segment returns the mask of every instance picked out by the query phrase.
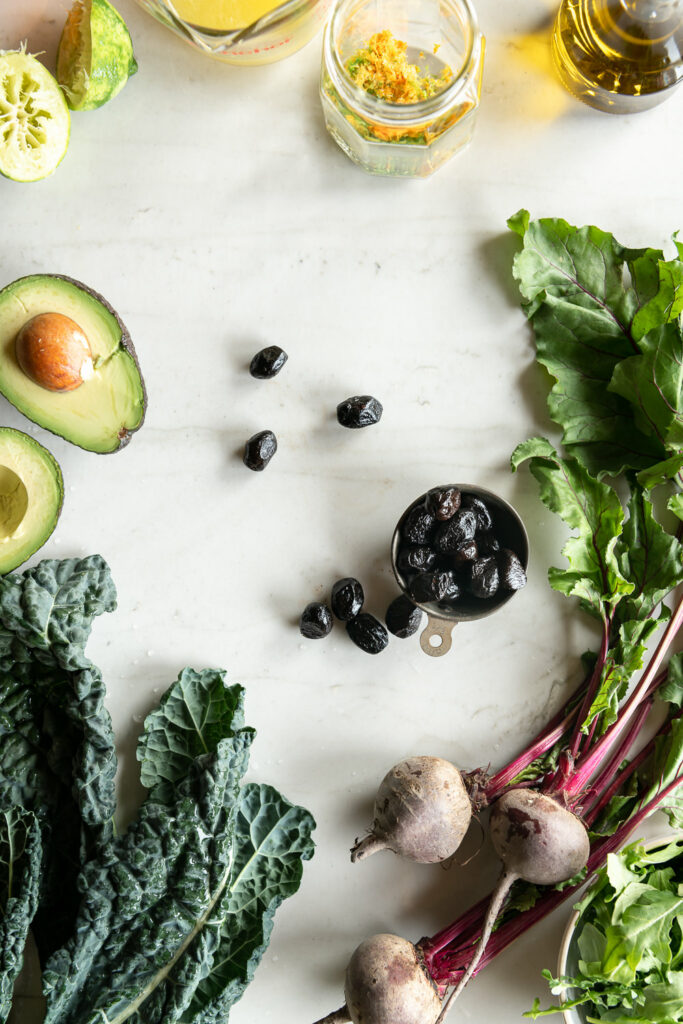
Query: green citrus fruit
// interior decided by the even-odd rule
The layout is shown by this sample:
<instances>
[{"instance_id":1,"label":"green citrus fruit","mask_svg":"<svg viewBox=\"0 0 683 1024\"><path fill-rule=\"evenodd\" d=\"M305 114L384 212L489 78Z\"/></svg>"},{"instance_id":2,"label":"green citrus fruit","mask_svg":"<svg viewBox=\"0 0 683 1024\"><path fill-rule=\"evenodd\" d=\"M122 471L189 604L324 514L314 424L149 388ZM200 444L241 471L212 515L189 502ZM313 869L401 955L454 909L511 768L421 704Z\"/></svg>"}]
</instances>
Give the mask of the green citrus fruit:
<instances>
[{"instance_id":1,"label":"green citrus fruit","mask_svg":"<svg viewBox=\"0 0 683 1024\"><path fill-rule=\"evenodd\" d=\"M36 58L23 51L0 51L0 174L20 182L29 182L41 179L52 173L63 158L68 146L70 131L70 115L61 90L53 77Z\"/></svg>"},{"instance_id":2,"label":"green citrus fruit","mask_svg":"<svg viewBox=\"0 0 683 1024\"><path fill-rule=\"evenodd\" d=\"M76 0L69 12L59 45L57 60L57 78L65 94L69 107L73 110L85 110L98 108L118 94L129 78L137 69L131 38L125 22L108 0Z\"/></svg>"}]
</instances>

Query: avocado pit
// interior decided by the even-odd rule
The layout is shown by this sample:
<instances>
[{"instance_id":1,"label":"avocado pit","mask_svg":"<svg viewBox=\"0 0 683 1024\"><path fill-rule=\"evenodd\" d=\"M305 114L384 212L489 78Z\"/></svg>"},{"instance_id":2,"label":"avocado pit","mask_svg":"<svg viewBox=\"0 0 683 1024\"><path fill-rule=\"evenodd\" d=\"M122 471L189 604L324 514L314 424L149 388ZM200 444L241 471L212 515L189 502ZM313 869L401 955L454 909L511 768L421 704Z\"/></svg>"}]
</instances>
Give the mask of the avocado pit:
<instances>
[{"instance_id":1,"label":"avocado pit","mask_svg":"<svg viewBox=\"0 0 683 1024\"><path fill-rule=\"evenodd\" d=\"M16 357L21 369L34 383L51 392L72 392L93 376L94 368L92 351L87 336L79 325L69 317L59 312L48 312L36 315L26 322L18 332L15 344Z\"/></svg>"}]
</instances>

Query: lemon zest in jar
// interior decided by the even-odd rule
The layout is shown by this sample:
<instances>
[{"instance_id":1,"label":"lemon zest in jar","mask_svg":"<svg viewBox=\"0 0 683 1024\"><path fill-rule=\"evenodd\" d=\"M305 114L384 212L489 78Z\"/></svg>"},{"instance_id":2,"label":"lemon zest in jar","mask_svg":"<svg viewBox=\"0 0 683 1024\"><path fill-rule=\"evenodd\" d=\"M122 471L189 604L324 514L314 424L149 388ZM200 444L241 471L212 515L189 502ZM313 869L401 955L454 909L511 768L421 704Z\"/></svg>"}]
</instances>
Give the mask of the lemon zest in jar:
<instances>
[{"instance_id":1,"label":"lemon zest in jar","mask_svg":"<svg viewBox=\"0 0 683 1024\"><path fill-rule=\"evenodd\" d=\"M381 99L392 103L403 104L415 103L433 96L439 92L450 82L452 75L450 67L445 66L438 76L424 75L418 65L409 63L407 57L407 43L395 38L389 30L384 30L371 36L366 46L357 51L346 63L346 70L354 83L369 93Z\"/></svg>"}]
</instances>

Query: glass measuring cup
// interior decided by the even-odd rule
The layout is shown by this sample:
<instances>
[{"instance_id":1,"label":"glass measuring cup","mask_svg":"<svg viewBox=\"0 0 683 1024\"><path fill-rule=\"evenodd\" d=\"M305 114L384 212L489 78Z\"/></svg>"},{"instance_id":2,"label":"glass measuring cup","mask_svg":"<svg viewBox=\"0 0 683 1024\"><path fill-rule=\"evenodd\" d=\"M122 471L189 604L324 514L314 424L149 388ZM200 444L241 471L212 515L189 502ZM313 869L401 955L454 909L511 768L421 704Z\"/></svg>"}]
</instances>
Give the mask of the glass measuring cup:
<instances>
[{"instance_id":1,"label":"glass measuring cup","mask_svg":"<svg viewBox=\"0 0 683 1024\"><path fill-rule=\"evenodd\" d=\"M458 622L472 621L486 617L499 610L513 598L516 591L499 591L490 599L480 599L464 592L457 601L446 604L434 602L424 603L418 602L410 595L408 579L398 566L398 558L403 526L408 516L416 507L425 502L429 492L425 492L412 502L404 512L395 527L391 545L391 561L394 575L401 590L427 616L427 624L420 636L420 646L425 653L435 658L446 654L452 646L452 632ZM487 505L493 520L493 532L501 548L508 548L516 554L525 571L528 565L529 547L526 529L518 513L505 499L483 488L469 484L450 483L430 489L430 491L457 488L462 494L478 498Z\"/></svg>"}]
</instances>

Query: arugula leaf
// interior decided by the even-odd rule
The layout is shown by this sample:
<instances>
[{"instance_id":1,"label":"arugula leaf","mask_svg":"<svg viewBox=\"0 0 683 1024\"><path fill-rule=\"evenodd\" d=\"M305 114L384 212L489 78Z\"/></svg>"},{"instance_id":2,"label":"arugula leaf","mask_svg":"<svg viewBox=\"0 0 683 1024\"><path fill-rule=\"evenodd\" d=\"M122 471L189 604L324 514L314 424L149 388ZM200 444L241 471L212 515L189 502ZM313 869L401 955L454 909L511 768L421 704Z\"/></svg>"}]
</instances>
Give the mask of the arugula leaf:
<instances>
[{"instance_id":1,"label":"arugula leaf","mask_svg":"<svg viewBox=\"0 0 683 1024\"><path fill-rule=\"evenodd\" d=\"M622 574L615 551L617 541L622 531L624 512L615 489L591 477L575 457L561 458L545 438L534 438L519 445L512 454L511 465L514 472L525 460L530 460L530 470L539 482L541 500L549 509L557 514L578 533L567 542L562 552L569 562L569 569L550 568L548 575L552 588L567 594L579 597L592 614L604 620L610 607L635 588Z\"/></svg>"},{"instance_id":2,"label":"arugula leaf","mask_svg":"<svg viewBox=\"0 0 683 1024\"><path fill-rule=\"evenodd\" d=\"M521 211L508 221L509 227L522 237L523 247L513 261L513 275L519 284L525 312L534 329L538 360L555 380L548 399L549 414L563 429L563 443L594 475L617 474L625 468L643 469L663 459L667 454L660 440L643 431L635 421L628 400L608 387L616 367L622 360L640 353L630 325L639 308L651 302L660 291L658 267L663 255L660 250L624 248L610 234L591 226L576 228L561 219L530 220L528 211Z\"/></svg>"},{"instance_id":3,"label":"arugula leaf","mask_svg":"<svg viewBox=\"0 0 683 1024\"><path fill-rule=\"evenodd\" d=\"M24 951L31 923L38 904L40 868L42 857L42 842L40 828L35 815L17 808L0 811L0 1021L5 1021L11 1009L14 983L22 968Z\"/></svg>"}]
</instances>

